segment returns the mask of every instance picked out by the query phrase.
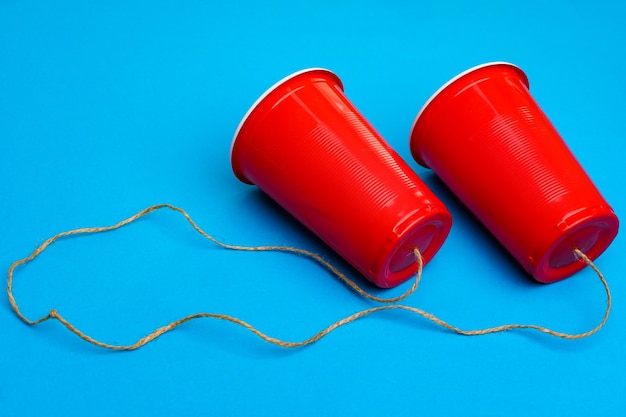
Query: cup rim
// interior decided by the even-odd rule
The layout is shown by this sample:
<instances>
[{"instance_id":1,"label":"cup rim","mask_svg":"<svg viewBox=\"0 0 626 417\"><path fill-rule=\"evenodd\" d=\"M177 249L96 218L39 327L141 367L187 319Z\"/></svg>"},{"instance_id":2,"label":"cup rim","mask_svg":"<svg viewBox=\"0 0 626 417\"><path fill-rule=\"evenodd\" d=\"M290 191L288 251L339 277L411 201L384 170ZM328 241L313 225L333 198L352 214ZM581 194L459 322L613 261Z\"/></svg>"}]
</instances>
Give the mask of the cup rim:
<instances>
[{"instance_id":1,"label":"cup rim","mask_svg":"<svg viewBox=\"0 0 626 417\"><path fill-rule=\"evenodd\" d=\"M333 71L320 67L312 67L296 71L280 79L264 91L248 109L240 121L232 138L229 155L232 161L233 151L236 140L242 128L246 121L263 100L267 98L271 93L284 84L292 79L304 74L314 72L322 72L327 74L334 78L343 90L343 84L338 76Z\"/></svg>"},{"instance_id":2,"label":"cup rim","mask_svg":"<svg viewBox=\"0 0 626 417\"><path fill-rule=\"evenodd\" d=\"M409 148L418 121L424 112L435 99L439 95L454 83L460 79L474 72L484 68L496 66L505 66L514 69L522 78L527 87L529 84L528 78L522 69L518 66L509 62L503 61L493 61L474 66L458 74L450 79L437 89L426 101L422 106L416 116L411 127L409 137Z\"/></svg>"}]
</instances>

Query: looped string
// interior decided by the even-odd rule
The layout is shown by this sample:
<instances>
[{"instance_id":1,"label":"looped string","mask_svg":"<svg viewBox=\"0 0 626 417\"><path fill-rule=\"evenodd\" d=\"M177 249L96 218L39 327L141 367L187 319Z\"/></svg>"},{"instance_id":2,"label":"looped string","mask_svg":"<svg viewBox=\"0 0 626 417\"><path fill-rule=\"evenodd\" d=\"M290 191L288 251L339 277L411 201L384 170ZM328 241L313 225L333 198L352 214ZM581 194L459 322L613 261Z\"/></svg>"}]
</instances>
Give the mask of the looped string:
<instances>
[{"instance_id":1,"label":"looped string","mask_svg":"<svg viewBox=\"0 0 626 417\"><path fill-rule=\"evenodd\" d=\"M464 330L452 325L428 312L407 305L391 304L405 299L416 290L422 276L423 258L418 250L414 249L417 266L417 271L412 285L406 292L396 297L388 298L381 298L365 291L338 269L319 255L306 250L287 246L249 246L233 245L221 242L208 234L195 223L185 210L168 204L159 204L147 208L128 218L110 226L100 227L80 228L56 234L45 241L28 256L13 263L8 270L7 289L9 303L15 313L21 320L30 325L35 325L51 319L57 320L70 331L82 339L96 346L113 350L135 350L149 343L164 334L187 322L202 318L209 318L227 321L243 327L269 343L288 348L302 347L314 343L338 328L371 314L386 310L404 310L418 315L438 325L456 333L469 336L482 335L516 329L533 329L557 337L567 339L578 339L590 336L600 330L607 321L611 307L611 294L606 280L603 275L590 259L580 249L574 249L575 255L593 269L603 284L607 297L607 305L603 319L594 329L583 333L572 334L555 331L538 325L510 324L478 330ZM115 345L102 342L89 336L74 326L55 309L51 309L47 315L35 320L30 320L21 313L12 291L14 272L16 268L33 260L54 242L64 237L105 232L117 229L129 224L149 213L165 208L181 213L194 229L201 235L215 244L226 249L244 251L275 251L296 254L313 260L328 270L351 289L366 298L386 305L361 310L337 321L309 338L298 342L285 341L265 334L252 325L236 317L215 313L197 313L183 317L153 331L133 344L125 345Z\"/></svg>"}]
</instances>

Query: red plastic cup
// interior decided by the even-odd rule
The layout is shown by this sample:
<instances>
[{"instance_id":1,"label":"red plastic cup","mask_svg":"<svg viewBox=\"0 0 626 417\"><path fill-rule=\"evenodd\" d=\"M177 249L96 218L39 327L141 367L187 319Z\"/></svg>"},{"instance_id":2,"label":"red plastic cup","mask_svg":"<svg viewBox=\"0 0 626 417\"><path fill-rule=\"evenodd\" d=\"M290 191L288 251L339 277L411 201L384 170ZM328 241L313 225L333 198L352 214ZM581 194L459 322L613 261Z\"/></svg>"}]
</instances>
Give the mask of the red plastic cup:
<instances>
[{"instance_id":1,"label":"red plastic cup","mask_svg":"<svg viewBox=\"0 0 626 417\"><path fill-rule=\"evenodd\" d=\"M452 79L431 97L418 114L410 134L410 146L413 157L421 165L432 169L537 281L549 283L564 279L585 267L585 263L577 259L573 251L576 247L594 261L610 244L618 233L618 219L533 98L530 94L528 79L521 69L509 63L489 63L471 69Z\"/></svg>"},{"instance_id":2,"label":"red plastic cup","mask_svg":"<svg viewBox=\"0 0 626 417\"><path fill-rule=\"evenodd\" d=\"M242 120L234 136L231 152L231 164L236 177L244 183L255 184L322 239L373 283L384 288L397 286L411 277L416 271L414 248L418 248L425 262L429 261L441 247L451 228L451 216L443 204L389 146L344 95L342 83L336 75L325 69L308 69L290 75L267 90L252 106Z\"/></svg>"}]
</instances>

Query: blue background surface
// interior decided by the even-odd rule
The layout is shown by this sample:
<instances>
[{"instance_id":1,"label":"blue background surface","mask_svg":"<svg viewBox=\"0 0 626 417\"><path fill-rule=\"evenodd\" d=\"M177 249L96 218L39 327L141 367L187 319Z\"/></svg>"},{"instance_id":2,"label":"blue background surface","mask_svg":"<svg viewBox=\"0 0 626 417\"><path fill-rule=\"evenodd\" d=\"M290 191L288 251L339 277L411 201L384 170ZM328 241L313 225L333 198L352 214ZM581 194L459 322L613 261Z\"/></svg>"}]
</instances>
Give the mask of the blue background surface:
<instances>
[{"instance_id":1,"label":"blue background surface","mask_svg":"<svg viewBox=\"0 0 626 417\"><path fill-rule=\"evenodd\" d=\"M315 1L218 2L108 1L104 2L0 0L0 234L0 267L5 271L49 236L71 228L112 224L154 203L168 202L185 208L205 230L229 244L284 244L317 251L371 290L360 276L261 192L236 180L230 168L229 151L232 134L246 110L265 89L288 73L309 67L327 67L342 77L349 98L449 207L455 222L447 242L425 270L421 287L406 303L431 312L463 328L480 328L512 322L535 323L575 333L594 327L602 317L606 296L590 269L554 285L536 285L430 172L421 168L409 157L408 136L413 119L425 100L449 78L474 65L496 60L511 61L526 70L533 94L618 215L626 213L623 125L626 63L625 2L551 1L507 2ZM345 415L495 416L626 415L626 283L624 276L625 241L622 233L597 263L608 279L616 302L608 323L600 333L582 341L565 341L525 330L472 338L451 334L417 317L395 311L372 316L342 328L312 346L297 350L280 349L229 323L206 320L189 323L136 352L114 353L86 344L53 321L31 329L16 318L7 301L0 302L0 416L223 415ZM158 326L198 310L236 315L278 338L302 340L344 316L371 306L309 260L282 254L230 252L202 240L177 214L162 212L113 233L64 240L16 274L14 292L25 314L34 319L55 308L91 336L113 343L131 343ZM374 292L384 296L400 294L408 286Z\"/></svg>"}]
</instances>

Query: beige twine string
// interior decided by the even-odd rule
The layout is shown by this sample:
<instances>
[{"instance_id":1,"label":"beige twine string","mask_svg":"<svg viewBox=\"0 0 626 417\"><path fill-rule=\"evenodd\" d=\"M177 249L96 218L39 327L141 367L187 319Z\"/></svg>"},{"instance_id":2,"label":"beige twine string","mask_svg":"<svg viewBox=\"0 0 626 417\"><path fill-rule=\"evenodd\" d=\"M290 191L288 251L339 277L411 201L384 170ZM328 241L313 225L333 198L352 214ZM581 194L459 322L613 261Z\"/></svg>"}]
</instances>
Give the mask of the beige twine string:
<instances>
[{"instance_id":1,"label":"beige twine string","mask_svg":"<svg viewBox=\"0 0 626 417\"><path fill-rule=\"evenodd\" d=\"M8 271L8 299L14 312L21 320L30 325L36 325L50 319L55 319L80 338L94 345L111 350L135 350L149 343L164 334L189 321L202 318L210 318L224 320L242 326L267 342L286 348L302 347L314 343L338 328L370 314L385 310L405 310L423 317L442 327L459 334L468 336L481 335L517 329L533 329L557 337L567 339L579 339L590 336L600 330L607 321L611 307L611 294L606 279L592 261L580 249L573 249L576 256L592 268L601 280L607 295L607 305L603 319L595 328L583 333L572 334L555 331L538 325L510 324L478 330L464 330L454 326L421 309L409 306L397 304L385 305L362 310L337 321L311 337L299 342L286 341L269 336L247 322L229 315L213 313L196 313L177 320L157 329L130 345L115 345L102 342L89 336L74 326L53 308L46 316L31 321L22 314L12 293L13 277L16 268L33 260L58 239L75 235L99 233L114 230L129 224L147 214L160 209L166 208L182 214L195 230L205 238L226 249L245 251L275 251L295 254L310 258L325 268L359 294L371 300L382 303L393 303L404 299L415 291L421 278L424 260L418 250L414 250L418 267L413 284L406 292L399 296L391 298L381 298L368 293L322 257L310 251L287 246L243 246L227 244L219 241L202 230L183 209L167 204L159 204L147 208L134 215L111 226L102 227L80 228L56 234L44 242L27 257L13 262Z\"/></svg>"}]
</instances>

